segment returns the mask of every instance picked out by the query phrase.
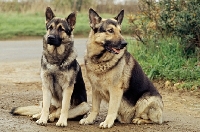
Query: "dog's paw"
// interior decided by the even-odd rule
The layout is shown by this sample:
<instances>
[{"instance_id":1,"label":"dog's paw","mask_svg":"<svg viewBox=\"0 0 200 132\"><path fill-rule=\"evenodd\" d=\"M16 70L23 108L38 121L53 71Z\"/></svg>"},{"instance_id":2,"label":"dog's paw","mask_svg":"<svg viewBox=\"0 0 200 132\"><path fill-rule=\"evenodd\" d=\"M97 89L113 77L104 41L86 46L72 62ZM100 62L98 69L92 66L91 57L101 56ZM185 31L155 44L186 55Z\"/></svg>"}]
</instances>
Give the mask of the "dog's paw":
<instances>
[{"instance_id":1,"label":"dog's paw","mask_svg":"<svg viewBox=\"0 0 200 132\"><path fill-rule=\"evenodd\" d=\"M50 114L48 118L49 123L50 122L54 122L55 118L55 116L51 114Z\"/></svg>"},{"instance_id":2,"label":"dog's paw","mask_svg":"<svg viewBox=\"0 0 200 132\"><path fill-rule=\"evenodd\" d=\"M105 121L100 123L99 127L102 128L111 128L113 126L114 122L110 121L106 121L105 119Z\"/></svg>"},{"instance_id":3,"label":"dog's paw","mask_svg":"<svg viewBox=\"0 0 200 132\"><path fill-rule=\"evenodd\" d=\"M132 123L135 124L139 125L142 124L149 124L154 123L150 120L149 120L138 118L136 118L132 120Z\"/></svg>"},{"instance_id":4,"label":"dog's paw","mask_svg":"<svg viewBox=\"0 0 200 132\"><path fill-rule=\"evenodd\" d=\"M141 124L141 122L139 118L136 118L132 120L132 123L135 124Z\"/></svg>"},{"instance_id":5,"label":"dog's paw","mask_svg":"<svg viewBox=\"0 0 200 132\"><path fill-rule=\"evenodd\" d=\"M41 116L40 112L39 114L35 114L32 116L32 120L36 121L37 120L41 117Z\"/></svg>"},{"instance_id":6,"label":"dog's paw","mask_svg":"<svg viewBox=\"0 0 200 132\"><path fill-rule=\"evenodd\" d=\"M79 124L84 125L93 124L93 121L91 121L86 118L82 119L79 121Z\"/></svg>"},{"instance_id":7,"label":"dog's paw","mask_svg":"<svg viewBox=\"0 0 200 132\"><path fill-rule=\"evenodd\" d=\"M67 120L63 120L63 121L58 120L58 123L57 121L56 126L61 127L66 127L67 125Z\"/></svg>"},{"instance_id":8,"label":"dog's paw","mask_svg":"<svg viewBox=\"0 0 200 132\"><path fill-rule=\"evenodd\" d=\"M40 119L36 121L36 124L44 126L47 125L47 120L44 120Z\"/></svg>"}]
</instances>

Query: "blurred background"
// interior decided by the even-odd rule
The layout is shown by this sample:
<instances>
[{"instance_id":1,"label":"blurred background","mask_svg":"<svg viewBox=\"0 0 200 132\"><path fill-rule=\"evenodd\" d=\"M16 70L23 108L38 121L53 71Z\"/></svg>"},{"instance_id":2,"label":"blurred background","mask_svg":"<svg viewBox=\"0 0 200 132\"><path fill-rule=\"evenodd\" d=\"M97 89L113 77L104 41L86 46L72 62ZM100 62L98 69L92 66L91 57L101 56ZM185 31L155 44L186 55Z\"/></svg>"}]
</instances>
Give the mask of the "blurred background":
<instances>
[{"instance_id":1,"label":"blurred background","mask_svg":"<svg viewBox=\"0 0 200 132\"><path fill-rule=\"evenodd\" d=\"M200 85L200 8L200 0L0 0L0 40L16 39L20 39L28 37L37 37L42 38L46 31L45 26L45 10L47 6L50 6L53 10L56 16L63 17L67 17L71 12L76 11L77 13L77 21L74 32L75 37L87 37L90 31L88 15L88 9L92 8L98 12L101 17L106 18L114 17L123 9L126 11L122 25L122 33L126 38L128 42L128 49L139 61L148 77L152 79L156 79L173 82L172 84L180 83L175 87L190 89L199 89Z\"/></svg>"},{"instance_id":2,"label":"blurred background","mask_svg":"<svg viewBox=\"0 0 200 132\"><path fill-rule=\"evenodd\" d=\"M1 6L0 11L3 12L7 12L14 11L19 13L32 12L44 12L44 10L47 5L52 7L55 11L64 13L72 11L77 11L82 12L86 11L91 7L95 9L97 11L101 13L110 13L112 14L117 12L122 9L126 9L126 12L132 12L137 11L137 0L1 0Z\"/></svg>"},{"instance_id":3,"label":"blurred background","mask_svg":"<svg viewBox=\"0 0 200 132\"><path fill-rule=\"evenodd\" d=\"M77 20L76 27L74 33L79 36L85 37L88 35L90 28L88 22L88 8L92 8L98 12L102 17L114 17L123 9L125 9L125 13L126 15L130 13L137 12L137 0L0 0L0 18L1 16L0 25L0 39L7 39L12 38L19 35L24 36L42 36L45 32L45 24L44 26L45 17L44 13L47 6L50 6L54 12L56 16L67 17L70 12L77 11ZM127 24L127 19L125 19L124 25L124 33L126 34L128 33Z\"/></svg>"}]
</instances>

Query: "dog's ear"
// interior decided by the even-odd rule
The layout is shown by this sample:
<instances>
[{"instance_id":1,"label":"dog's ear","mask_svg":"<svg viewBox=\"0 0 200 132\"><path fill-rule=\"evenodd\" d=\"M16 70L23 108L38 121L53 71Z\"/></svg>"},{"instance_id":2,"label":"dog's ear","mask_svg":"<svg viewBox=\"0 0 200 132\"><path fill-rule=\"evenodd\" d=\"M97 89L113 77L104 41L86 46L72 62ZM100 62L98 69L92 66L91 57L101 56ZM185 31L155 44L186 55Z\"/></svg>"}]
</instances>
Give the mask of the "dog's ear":
<instances>
[{"instance_id":1,"label":"dog's ear","mask_svg":"<svg viewBox=\"0 0 200 132\"><path fill-rule=\"evenodd\" d=\"M51 8L49 7L47 7L46 10L45 14L46 16L46 24L55 17L55 16Z\"/></svg>"},{"instance_id":2,"label":"dog's ear","mask_svg":"<svg viewBox=\"0 0 200 132\"><path fill-rule=\"evenodd\" d=\"M124 14L124 10L120 10L122 11L115 17L113 18L116 19L119 24L121 25L121 24L123 20Z\"/></svg>"},{"instance_id":3,"label":"dog's ear","mask_svg":"<svg viewBox=\"0 0 200 132\"><path fill-rule=\"evenodd\" d=\"M70 14L66 19L66 20L71 28L74 29L74 27L76 23L76 13L74 12Z\"/></svg>"},{"instance_id":4,"label":"dog's ear","mask_svg":"<svg viewBox=\"0 0 200 132\"><path fill-rule=\"evenodd\" d=\"M91 7L89 10L90 27L94 30L96 29L96 25L100 23L102 19Z\"/></svg>"}]
</instances>

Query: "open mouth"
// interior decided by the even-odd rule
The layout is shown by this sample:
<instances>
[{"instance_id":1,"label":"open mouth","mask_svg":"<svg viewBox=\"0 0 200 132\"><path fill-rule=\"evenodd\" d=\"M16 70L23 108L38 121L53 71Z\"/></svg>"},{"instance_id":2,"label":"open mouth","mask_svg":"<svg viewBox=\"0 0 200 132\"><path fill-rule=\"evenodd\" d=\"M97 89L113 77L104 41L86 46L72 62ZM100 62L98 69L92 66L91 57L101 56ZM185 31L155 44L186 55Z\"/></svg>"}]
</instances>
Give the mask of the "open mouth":
<instances>
[{"instance_id":1,"label":"open mouth","mask_svg":"<svg viewBox=\"0 0 200 132\"><path fill-rule=\"evenodd\" d=\"M127 42L123 40L124 41L120 41L116 43L112 43L111 41L106 41L104 45L104 48L108 51L115 54L119 54L121 49L123 49L125 46L126 48Z\"/></svg>"},{"instance_id":2,"label":"open mouth","mask_svg":"<svg viewBox=\"0 0 200 132\"><path fill-rule=\"evenodd\" d=\"M106 50L110 52L115 54L119 54L120 52L120 48L113 47L107 46L106 47L105 46Z\"/></svg>"}]
</instances>

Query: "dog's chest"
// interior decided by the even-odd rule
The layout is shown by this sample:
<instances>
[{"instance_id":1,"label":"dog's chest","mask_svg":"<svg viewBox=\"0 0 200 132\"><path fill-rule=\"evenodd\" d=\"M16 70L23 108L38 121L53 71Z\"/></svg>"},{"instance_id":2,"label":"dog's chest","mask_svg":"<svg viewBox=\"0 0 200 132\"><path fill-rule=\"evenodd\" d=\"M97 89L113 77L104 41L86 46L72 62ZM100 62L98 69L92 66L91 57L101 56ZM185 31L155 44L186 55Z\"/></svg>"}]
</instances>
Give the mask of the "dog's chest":
<instances>
[{"instance_id":1,"label":"dog's chest","mask_svg":"<svg viewBox=\"0 0 200 132\"><path fill-rule=\"evenodd\" d=\"M87 71L87 74L93 89L97 92L98 92L98 95L102 97L104 99L108 101L110 96L110 92L114 89L117 88L121 88L122 81L123 81L122 79L123 73L121 69L120 68L117 70L109 70L111 71L100 73L102 74L97 74L91 71Z\"/></svg>"},{"instance_id":2,"label":"dog's chest","mask_svg":"<svg viewBox=\"0 0 200 132\"><path fill-rule=\"evenodd\" d=\"M51 69L46 70L42 69L41 72L41 76L43 85L47 87L45 88L49 88L51 92L54 99L58 100L62 100L62 97L63 93L62 95L63 90L67 88L72 85L73 82L74 84L73 72L71 71L63 71L57 70L60 68L54 67Z\"/></svg>"}]
</instances>

